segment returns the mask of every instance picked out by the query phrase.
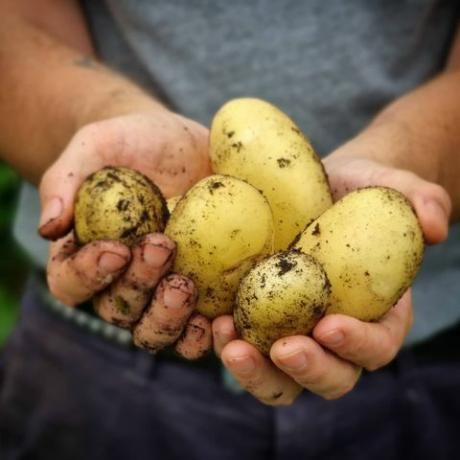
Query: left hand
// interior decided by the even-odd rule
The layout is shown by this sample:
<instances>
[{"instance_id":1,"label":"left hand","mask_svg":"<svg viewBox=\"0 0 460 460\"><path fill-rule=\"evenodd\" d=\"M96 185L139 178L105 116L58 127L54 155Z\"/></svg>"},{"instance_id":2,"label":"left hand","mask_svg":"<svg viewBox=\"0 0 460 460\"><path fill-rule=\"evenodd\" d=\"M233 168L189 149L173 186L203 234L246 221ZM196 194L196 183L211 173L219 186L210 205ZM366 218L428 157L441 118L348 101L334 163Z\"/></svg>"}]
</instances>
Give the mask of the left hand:
<instances>
[{"instance_id":1,"label":"left hand","mask_svg":"<svg viewBox=\"0 0 460 460\"><path fill-rule=\"evenodd\" d=\"M362 368L373 371L389 363L399 351L410 328L413 318L411 294L409 289L388 313L377 322L367 323L348 316L336 314L327 315L316 326L311 336L293 336L280 339L272 346L269 360L250 344L238 339L231 316L218 317L213 323L214 347L224 364L244 388L263 403L271 405L287 405L292 403L302 390L306 389L327 399L336 399L351 391L358 381ZM335 200L356 188L372 185L382 185L397 189L409 199L414 207L422 227L426 242L430 244L439 243L447 237L449 217L451 206L449 197L443 188L408 171L394 168L366 159L349 156L336 156L332 154L324 161Z\"/></svg>"}]
</instances>

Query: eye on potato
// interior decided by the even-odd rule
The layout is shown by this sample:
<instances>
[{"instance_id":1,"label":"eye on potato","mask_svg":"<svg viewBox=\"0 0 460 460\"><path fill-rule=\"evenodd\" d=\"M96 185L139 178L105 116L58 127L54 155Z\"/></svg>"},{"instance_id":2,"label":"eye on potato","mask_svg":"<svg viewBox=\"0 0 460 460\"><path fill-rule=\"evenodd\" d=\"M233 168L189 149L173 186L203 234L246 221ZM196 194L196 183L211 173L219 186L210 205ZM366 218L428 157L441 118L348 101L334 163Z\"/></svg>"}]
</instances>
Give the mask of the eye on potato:
<instances>
[{"instance_id":1,"label":"eye on potato","mask_svg":"<svg viewBox=\"0 0 460 460\"><path fill-rule=\"evenodd\" d=\"M76 237L80 244L85 244L92 241L108 239L120 241L128 245L134 244L137 239L148 233L163 231L169 214L167 209L165 200L159 189L149 179L139 172L124 167L106 167L89 176L82 184L77 194L75 205L75 220L74 225Z\"/></svg>"},{"instance_id":2,"label":"eye on potato","mask_svg":"<svg viewBox=\"0 0 460 460\"><path fill-rule=\"evenodd\" d=\"M210 154L213 171L220 174L227 174L245 180L263 192L269 203L273 213L275 232L275 250L286 249L298 233L310 222L332 205L332 199L326 176L321 163L308 140L290 118L268 102L252 98L242 98L227 102L216 114L212 122L210 137Z\"/></svg>"},{"instance_id":3,"label":"eye on potato","mask_svg":"<svg viewBox=\"0 0 460 460\"><path fill-rule=\"evenodd\" d=\"M240 280L256 262L273 251L273 222L271 210L265 198L257 189L245 182L229 176L213 175L204 179L191 188L177 204L166 226L165 233L177 243L177 254L173 270L191 278L197 287L199 294L197 306L198 311L210 318L232 311L234 299Z\"/></svg>"},{"instance_id":4,"label":"eye on potato","mask_svg":"<svg viewBox=\"0 0 460 460\"><path fill-rule=\"evenodd\" d=\"M278 253L262 261L249 272L243 279L238 290L234 316L236 328L242 338L255 346L265 355L269 355L270 348L275 341L283 337L295 335L306 335L310 333L324 313L328 305L330 293L330 284L326 274L319 263L312 257L295 250Z\"/></svg>"},{"instance_id":5,"label":"eye on potato","mask_svg":"<svg viewBox=\"0 0 460 460\"><path fill-rule=\"evenodd\" d=\"M312 256L321 263L331 283L331 293L330 304L327 313L340 313L352 316L365 321L377 320L389 310L412 283L422 262L424 249L423 236L418 220L408 200L398 191L383 187L368 187L351 192L327 210L307 227L296 244L296 248Z\"/></svg>"}]
</instances>

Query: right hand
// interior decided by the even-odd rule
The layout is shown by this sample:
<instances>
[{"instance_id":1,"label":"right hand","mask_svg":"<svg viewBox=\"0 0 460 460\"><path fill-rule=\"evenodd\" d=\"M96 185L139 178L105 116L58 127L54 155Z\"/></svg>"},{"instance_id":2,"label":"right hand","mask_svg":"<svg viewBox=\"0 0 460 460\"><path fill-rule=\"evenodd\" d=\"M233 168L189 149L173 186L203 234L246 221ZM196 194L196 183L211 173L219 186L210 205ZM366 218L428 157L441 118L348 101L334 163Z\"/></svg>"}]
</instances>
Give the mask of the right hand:
<instances>
[{"instance_id":1,"label":"right hand","mask_svg":"<svg viewBox=\"0 0 460 460\"><path fill-rule=\"evenodd\" d=\"M39 232L42 237L52 240L47 270L47 278L51 293L63 303L73 306L93 298L96 310L103 319L125 327L132 327L135 345L154 351L175 343L177 352L190 359L198 358L211 347L211 323L201 315L193 313L197 293L193 283L185 277L175 274L164 277L170 269L175 253L175 244L163 234L148 234L132 249L117 241L97 241L78 247L72 230L75 198L79 187L87 176L105 166L123 166L138 170L155 182L166 197L184 194L195 182L211 173L208 155L208 130L194 121L165 110L131 114L94 123L78 131L60 156L43 175L40 185L41 213Z\"/></svg>"}]
</instances>

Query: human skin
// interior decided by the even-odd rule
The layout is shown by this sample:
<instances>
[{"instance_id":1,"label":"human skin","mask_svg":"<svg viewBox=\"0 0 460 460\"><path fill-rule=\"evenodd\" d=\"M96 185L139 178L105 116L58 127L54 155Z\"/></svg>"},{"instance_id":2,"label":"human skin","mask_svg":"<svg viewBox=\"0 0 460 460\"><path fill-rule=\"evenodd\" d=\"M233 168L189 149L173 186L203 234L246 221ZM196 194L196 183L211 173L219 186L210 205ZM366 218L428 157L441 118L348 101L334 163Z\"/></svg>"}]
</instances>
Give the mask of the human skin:
<instances>
[{"instance_id":1,"label":"human skin","mask_svg":"<svg viewBox=\"0 0 460 460\"><path fill-rule=\"evenodd\" d=\"M53 240L48 268L50 289L56 297L73 306L98 294L97 306L103 317L112 296L121 293L142 303L142 297L133 292L132 278L141 281L146 299L169 268L174 252L174 244L162 235L149 235L138 248L131 250L116 242L95 242L77 250L71 232L74 196L78 186L88 174L108 164L137 167L154 180L168 197L182 192L210 172L207 156L207 130L194 122L171 112L134 84L89 57L94 53L77 2L45 0L32 2L7 0L0 5L3 21L0 33L0 58L4 71L0 75L0 150L2 157L27 179L40 184L42 211L40 231L43 237ZM455 180L459 165L460 130L454 128L460 124L460 84L457 51L453 51L445 72L389 106L360 134L324 160L336 198L361 185L386 185L399 189L411 200L421 222L427 242L434 244L446 237L452 197L454 218L459 214L460 182ZM357 381L361 367L374 371L396 356L413 318L409 292L379 323L368 324L339 315L328 316L319 323L312 337L287 337L273 346L269 361L247 343L237 340L231 317L215 319L213 326L214 348L227 367L248 391L266 404L290 404L304 387L326 398L336 398L351 390ZM210 324L202 317L192 314L195 291L191 283L176 274L163 279L137 335L137 343L155 350L173 343L188 358L200 357L210 346ZM166 308L169 301L178 308ZM186 334L177 342L184 329Z\"/></svg>"}]
</instances>

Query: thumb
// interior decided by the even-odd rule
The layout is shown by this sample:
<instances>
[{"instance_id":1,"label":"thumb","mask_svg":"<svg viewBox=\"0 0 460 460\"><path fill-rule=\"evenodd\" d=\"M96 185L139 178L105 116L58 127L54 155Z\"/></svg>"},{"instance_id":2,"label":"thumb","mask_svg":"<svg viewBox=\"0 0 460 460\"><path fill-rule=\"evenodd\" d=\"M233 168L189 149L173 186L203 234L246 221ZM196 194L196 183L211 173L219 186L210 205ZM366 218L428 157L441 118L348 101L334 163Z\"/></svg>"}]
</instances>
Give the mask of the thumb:
<instances>
[{"instance_id":1,"label":"thumb","mask_svg":"<svg viewBox=\"0 0 460 460\"><path fill-rule=\"evenodd\" d=\"M398 190L406 196L413 206L421 225L425 239L427 244L434 244L442 242L448 237L449 219L451 211L451 201L449 196L444 188L434 183L426 181L415 174L411 172L403 170L387 170L381 177L382 180L377 185L384 185Z\"/></svg>"},{"instance_id":2,"label":"thumb","mask_svg":"<svg viewBox=\"0 0 460 460\"><path fill-rule=\"evenodd\" d=\"M91 142L86 139L82 141L78 133L69 144L57 161L48 169L42 177L39 188L41 211L38 232L45 239L56 240L69 232L73 224L74 204L76 194L80 186L87 176L103 166L99 155L83 155L82 148L87 152L93 152L97 150L90 147Z\"/></svg>"}]
</instances>

